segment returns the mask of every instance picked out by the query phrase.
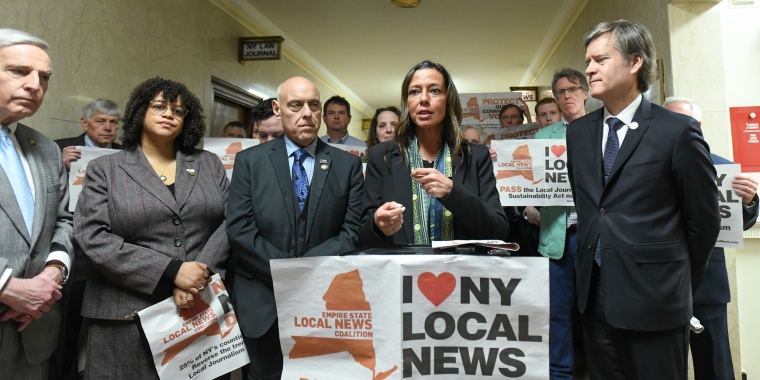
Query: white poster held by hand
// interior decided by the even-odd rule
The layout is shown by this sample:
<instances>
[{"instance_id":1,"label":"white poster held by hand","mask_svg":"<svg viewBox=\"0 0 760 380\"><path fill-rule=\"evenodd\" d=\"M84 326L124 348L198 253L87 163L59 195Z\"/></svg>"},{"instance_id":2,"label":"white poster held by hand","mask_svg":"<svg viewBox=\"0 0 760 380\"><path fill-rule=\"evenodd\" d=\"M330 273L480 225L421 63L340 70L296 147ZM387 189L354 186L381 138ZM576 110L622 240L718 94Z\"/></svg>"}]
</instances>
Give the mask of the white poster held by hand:
<instances>
[{"instance_id":1,"label":"white poster held by hand","mask_svg":"<svg viewBox=\"0 0 760 380\"><path fill-rule=\"evenodd\" d=\"M119 150L111 149L80 146L76 146L76 149L80 150L81 156L79 160L73 161L71 162L68 180L69 188L69 211L74 213L78 199L82 189L84 176L86 172L86 168L89 162L99 157L119 152Z\"/></svg>"},{"instance_id":2,"label":"white poster held by hand","mask_svg":"<svg viewBox=\"0 0 760 380\"><path fill-rule=\"evenodd\" d=\"M716 180L719 191L719 200L721 220L721 229L716 243L716 247L732 248L743 248L743 214L742 199L733 189L732 182L735 176L741 173L741 165L737 164L728 164L724 165L715 165L717 176Z\"/></svg>"},{"instance_id":3,"label":"white poster held by hand","mask_svg":"<svg viewBox=\"0 0 760 380\"><path fill-rule=\"evenodd\" d=\"M514 104L519 107L523 104L521 92L501 92L497 93L459 93L462 109L462 120L461 125L471 125L480 127L486 135L491 135L502 129L499 121L500 111L505 105Z\"/></svg>"},{"instance_id":4,"label":"white poster held by hand","mask_svg":"<svg viewBox=\"0 0 760 380\"><path fill-rule=\"evenodd\" d=\"M502 206L574 206L571 189L567 173L567 153L565 140L559 139L532 140L513 140L493 141L491 146L497 153L497 159L494 163L494 174Z\"/></svg>"},{"instance_id":5,"label":"white poster held by hand","mask_svg":"<svg viewBox=\"0 0 760 380\"><path fill-rule=\"evenodd\" d=\"M241 138L212 138L208 137L204 138L203 149L217 155L220 159L227 173L228 178L231 181L236 154L246 149L259 144L259 139Z\"/></svg>"},{"instance_id":6,"label":"white poster held by hand","mask_svg":"<svg viewBox=\"0 0 760 380\"><path fill-rule=\"evenodd\" d=\"M138 312L139 322L148 341L156 369L161 380L178 379L211 380L243 366L250 362L236 316L229 301L229 296L219 274L215 274L208 285L195 298L195 305L188 309L180 309L175 304L173 298L169 298L143 310Z\"/></svg>"}]
</instances>

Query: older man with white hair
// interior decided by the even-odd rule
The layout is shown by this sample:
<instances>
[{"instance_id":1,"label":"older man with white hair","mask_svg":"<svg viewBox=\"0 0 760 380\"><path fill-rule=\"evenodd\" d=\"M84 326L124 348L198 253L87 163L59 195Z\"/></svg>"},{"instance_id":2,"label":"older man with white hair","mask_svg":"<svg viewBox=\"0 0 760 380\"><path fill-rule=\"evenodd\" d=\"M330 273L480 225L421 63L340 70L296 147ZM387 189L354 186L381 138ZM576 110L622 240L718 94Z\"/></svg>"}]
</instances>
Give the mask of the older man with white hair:
<instances>
[{"instance_id":1,"label":"older man with white hair","mask_svg":"<svg viewBox=\"0 0 760 380\"><path fill-rule=\"evenodd\" d=\"M55 301L60 300L62 285L66 281L71 263L70 254L73 250L72 216L67 210L68 199L67 174L58 146L42 134L20 123L22 119L33 115L41 106L52 72L47 43L28 33L11 29L0 29L0 242L0 349L0 368L4 379L46 379L48 375L48 360L56 345L61 312Z\"/></svg>"},{"instance_id":2,"label":"older man with white hair","mask_svg":"<svg viewBox=\"0 0 760 380\"><path fill-rule=\"evenodd\" d=\"M712 252L704 278L700 286L693 295L693 314L706 329L700 334L690 333L690 345L694 366L695 377L699 380L731 380L735 379L730 348L727 319L727 304L730 300L730 290L723 248L715 247ZM743 230L751 229L758 217L758 197L756 193L758 184L755 179L744 174L739 174L732 181L733 190L742 198L743 210ZM668 97L662 105L673 112L691 116L702 126L702 112L699 106L690 99L681 97ZM733 164L729 160L711 153L713 164Z\"/></svg>"}]
</instances>

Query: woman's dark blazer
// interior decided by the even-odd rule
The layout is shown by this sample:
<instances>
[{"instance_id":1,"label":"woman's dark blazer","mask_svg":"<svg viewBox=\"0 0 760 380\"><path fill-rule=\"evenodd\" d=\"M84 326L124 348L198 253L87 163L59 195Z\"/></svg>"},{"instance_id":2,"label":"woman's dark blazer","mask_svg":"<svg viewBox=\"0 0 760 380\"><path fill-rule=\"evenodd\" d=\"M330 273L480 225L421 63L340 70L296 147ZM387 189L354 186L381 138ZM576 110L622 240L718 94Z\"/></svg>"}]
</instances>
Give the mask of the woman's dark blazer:
<instances>
[{"instance_id":1,"label":"woman's dark blazer","mask_svg":"<svg viewBox=\"0 0 760 380\"><path fill-rule=\"evenodd\" d=\"M412 181L409 165L404 163L398 145L394 140L371 147L366 170L361 228L359 236L360 246L382 246L392 244L414 244L412 205ZM484 145L469 144L472 154L469 160L464 160L462 155L455 156L452 162L453 178L453 187L447 198L438 200L454 215L454 239L498 239L506 241L509 229L507 219L500 202L493 170L493 166L488 149ZM383 203L394 201L406 207L403 213L404 227L391 237L386 237L374 224L374 213Z\"/></svg>"},{"instance_id":2,"label":"woman's dark blazer","mask_svg":"<svg viewBox=\"0 0 760 380\"><path fill-rule=\"evenodd\" d=\"M229 245L225 230L225 213L229 182L218 156L198 149L191 154L177 152L176 159L175 197L158 177L139 147L94 159L87 167L82 191L77 204L74 220L75 236L80 246L92 265L83 300L82 316L89 318L119 320L158 301L153 295L169 262L174 258L184 262L197 261L207 264L212 272L220 272L229 253Z\"/></svg>"}]
</instances>

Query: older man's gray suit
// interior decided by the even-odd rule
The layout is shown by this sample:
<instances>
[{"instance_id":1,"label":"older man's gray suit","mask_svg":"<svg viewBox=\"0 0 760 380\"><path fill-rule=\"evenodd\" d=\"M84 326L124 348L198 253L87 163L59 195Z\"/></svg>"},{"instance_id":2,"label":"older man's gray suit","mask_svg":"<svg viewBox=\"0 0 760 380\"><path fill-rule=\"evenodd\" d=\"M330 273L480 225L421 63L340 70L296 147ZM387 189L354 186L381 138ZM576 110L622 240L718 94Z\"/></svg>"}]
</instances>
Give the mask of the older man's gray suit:
<instances>
[{"instance_id":1,"label":"older man's gray suit","mask_svg":"<svg viewBox=\"0 0 760 380\"><path fill-rule=\"evenodd\" d=\"M13 269L12 278L33 278L44 270L48 254L55 250L63 250L71 255L73 239L72 216L67 210L69 197L67 175L58 146L51 140L40 133L19 123L16 128L15 135L27 161L34 181L35 204L32 235L30 237L9 179L0 166L0 274L7 268ZM33 365L47 360L56 346L60 317L59 307L56 303L43 317L31 323L23 332L15 333L17 322L9 321L0 323L0 371L4 378L14 379L15 374L8 374L5 370L14 366L7 361L26 360ZM7 305L0 303L0 315L10 309ZM17 333L20 339L7 335Z\"/></svg>"}]
</instances>

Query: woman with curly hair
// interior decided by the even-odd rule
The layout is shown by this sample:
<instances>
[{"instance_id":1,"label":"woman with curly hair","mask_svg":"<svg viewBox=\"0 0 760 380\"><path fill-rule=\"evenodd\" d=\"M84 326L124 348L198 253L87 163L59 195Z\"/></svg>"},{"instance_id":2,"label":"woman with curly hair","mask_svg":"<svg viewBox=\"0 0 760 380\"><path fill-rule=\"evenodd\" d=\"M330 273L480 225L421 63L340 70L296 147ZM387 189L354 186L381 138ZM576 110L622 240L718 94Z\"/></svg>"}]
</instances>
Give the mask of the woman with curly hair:
<instances>
[{"instance_id":1,"label":"woman with curly hair","mask_svg":"<svg viewBox=\"0 0 760 380\"><path fill-rule=\"evenodd\" d=\"M458 93L450 75L442 65L425 60L412 68L403 80L401 117L393 140L382 143L370 151L366 172L362 219L359 240L361 246L377 246L393 244L429 244L433 241L461 239L507 239L508 223L500 203L488 148L479 144L471 144L464 139L460 128L462 109Z\"/></svg>"},{"instance_id":2,"label":"woman with curly hair","mask_svg":"<svg viewBox=\"0 0 760 380\"><path fill-rule=\"evenodd\" d=\"M391 140L393 139L396 127L399 121L400 116L400 112L398 108L391 106L382 108L378 108L375 113L371 121L368 140L366 141L367 145L367 149L365 154L365 158L369 156L369 151L371 147L380 143Z\"/></svg>"},{"instance_id":3,"label":"woman with curly hair","mask_svg":"<svg viewBox=\"0 0 760 380\"><path fill-rule=\"evenodd\" d=\"M210 273L221 272L229 250L225 227L225 213L229 182L224 168L216 155L194 148L204 135L205 127L200 101L181 83L154 77L137 86L130 96L123 118L123 151L95 159L88 165L74 220L76 239L92 266L83 299L82 316L90 318L85 379L158 379L152 356L142 343L134 313L171 296L180 309L194 306L194 297L206 286Z\"/></svg>"}]
</instances>

